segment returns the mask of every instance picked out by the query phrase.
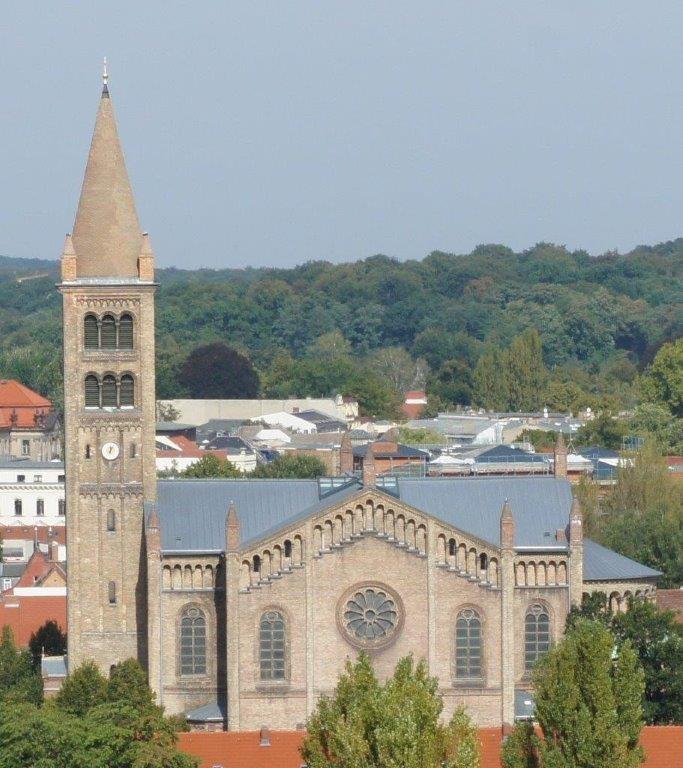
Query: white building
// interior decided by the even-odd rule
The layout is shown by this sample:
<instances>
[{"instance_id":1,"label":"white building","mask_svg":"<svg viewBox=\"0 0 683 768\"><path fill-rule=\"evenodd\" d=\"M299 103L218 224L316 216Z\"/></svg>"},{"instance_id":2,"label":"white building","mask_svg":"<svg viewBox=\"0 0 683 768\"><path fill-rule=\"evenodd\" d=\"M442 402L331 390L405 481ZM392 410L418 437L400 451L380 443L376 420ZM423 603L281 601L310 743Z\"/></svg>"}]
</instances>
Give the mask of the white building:
<instances>
[{"instance_id":1,"label":"white building","mask_svg":"<svg viewBox=\"0 0 683 768\"><path fill-rule=\"evenodd\" d=\"M62 461L40 462L4 457L0 462L0 525L65 525L65 484L64 465Z\"/></svg>"}]
</instances>

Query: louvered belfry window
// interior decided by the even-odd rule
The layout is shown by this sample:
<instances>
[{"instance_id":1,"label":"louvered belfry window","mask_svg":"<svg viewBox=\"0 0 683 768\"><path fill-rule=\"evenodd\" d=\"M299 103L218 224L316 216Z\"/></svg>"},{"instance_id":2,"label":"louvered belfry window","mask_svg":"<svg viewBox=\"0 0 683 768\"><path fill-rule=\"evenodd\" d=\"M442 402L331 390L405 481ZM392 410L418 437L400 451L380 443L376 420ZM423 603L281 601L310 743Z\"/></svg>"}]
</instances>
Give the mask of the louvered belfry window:
<instances>
[{"instance_id":1,"label":"louvered belfry window","mask_svg":"<svg viewBox=\"0 0 683 768\"><path fill-rule=\"evenodd\" d=\"M128 374L124 374L121 378L120 383L120 403L121 407L134 405L134 380L132 375Z\"/></svg>"},{"instance_id":2,"label":"louvered belfry window","mask_svg":"<svg viewBox=\"0 0 683 768\"><path fill-rule=\"evenodd\" d=\"M85 379L85 407L92 407L96 408L100 406L99 397L99 383L97 377L94 375L88 375Z\"/></svg>"},{"instance_id":3,"label":"louvered belfry window","mask_svg":"<svg viewBox=\"0 0 683 768\"><path fill-rule=\"evenodd\" d=\"M99 346L99 337L98 320L93 314L87 314L84 319L84 343L86 349L97 349Z\"/></svg>"},{"instance_id":4,"label":"louvered belfry window","mask_svg":"<svg viewBox=\"0 0 683 768\"><path fill-rule=\"evenodd\" d=\"M133 317L129 314L124 314L120 317L119 328L118 347L121 349L133 349Z\"/></svg>"},{"instance_id":5,"label":"louvered belfry window","mask_svg":"<svg viewBox=\"0 0 683 768\"><path fill-rule=\"evenodd\" d=\"M107 375L103 378L102 385L102 407L109 407L113 408L117 407L117 391L116 380L113 375Z\"/></svg>"},{"instance_id":6,"label":"louvered belfry window","mask_svg":"<svg viewBox=\"0 0 683 768\"><path fill-rule=\"evenodd\" d=\"M101 327L101 347L105 349L115 349L117 345L117 331L115 318L111 315L106 315L102 318Z\"/></svg>"}]
</instances>

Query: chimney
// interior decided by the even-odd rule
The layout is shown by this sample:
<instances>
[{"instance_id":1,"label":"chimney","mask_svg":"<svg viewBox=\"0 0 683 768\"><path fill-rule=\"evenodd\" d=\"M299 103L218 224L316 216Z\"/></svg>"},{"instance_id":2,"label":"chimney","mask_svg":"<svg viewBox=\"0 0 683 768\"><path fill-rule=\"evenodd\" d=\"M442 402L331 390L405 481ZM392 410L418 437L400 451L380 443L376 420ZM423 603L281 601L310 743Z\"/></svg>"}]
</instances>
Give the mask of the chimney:
<instances>
[{"instance_id":1,"label":"chimney","mask_svg":"<svg viewBox=\"0 0 683 768\"><path fill-rule=\"evenodd\" d=\"M271 745L270 738L270 731L266 726L262 726L260 730L260 747L268 747Z\"/></svg>"},{"instance_id":2,"label":"chimney","mask_svg":"<svg viewBox=\"0 0 683 768\"><path fill-rule=\"evenodd\" d=\"M53 562L59 562L59 544L57 540L52 540L49 544L49 560Z\"/></svg>"},{"instance_id":3,"label":"chimney","mask_svg":"<svg viewBox=\"0 0 683 768\"><path fill-rule=\"evenodd\" d=\"M567 478L567 450L564 441L563 433L559 431L554 451L554 476L560 478Z\"/></svg>"},{"instance_id":4,"label":"chimney","mask_svg":"<svg viewBox=\"0 0 683 768\"><path fill-rule=\"evenodd\" d=\"M340 450L340 475L353 474L353 447L348 432L347 432L342 436Z\"/></svg>"},{"instance_id":5,"label":"chimney","mask_svg":"<svg viewBox=\"0 0 683 768\"><path fill-rule=\"evenodd\" d=\"M376 482L376 472L373 448L373 443L368 444L362 467L362 478L363 486L368 487L374 486Z\"/></svg>"}]
</instances>

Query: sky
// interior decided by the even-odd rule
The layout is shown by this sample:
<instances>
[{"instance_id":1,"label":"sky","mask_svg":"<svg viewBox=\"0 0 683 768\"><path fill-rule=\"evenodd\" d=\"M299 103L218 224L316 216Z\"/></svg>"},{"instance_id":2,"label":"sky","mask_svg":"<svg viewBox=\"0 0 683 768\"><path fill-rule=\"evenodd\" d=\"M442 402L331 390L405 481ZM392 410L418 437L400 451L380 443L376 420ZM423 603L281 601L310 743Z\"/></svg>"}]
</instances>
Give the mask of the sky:
<instances>
[{"instance_id":1,"label":"sky","mask_svg":"<svg viewBox=\"0 0 683 768\"><path fill-rule=\"evenodd\" d=\"M599 253L682 236L683 64L680 42L683 13L681 0L598 2L594 0L435 1L172 1L23 0L3 3L0 27L0 169L0 255L58 259L65 235L72 227L101 86L101 59L108 57L111 92L143 230L149 231L159 266L195 267L290 266L311 260L350 261L381 253L401 259L421 258L434 249L465 254L481 243L504 243L518 251L544 240Z\"/></svg>"}]
</instances>

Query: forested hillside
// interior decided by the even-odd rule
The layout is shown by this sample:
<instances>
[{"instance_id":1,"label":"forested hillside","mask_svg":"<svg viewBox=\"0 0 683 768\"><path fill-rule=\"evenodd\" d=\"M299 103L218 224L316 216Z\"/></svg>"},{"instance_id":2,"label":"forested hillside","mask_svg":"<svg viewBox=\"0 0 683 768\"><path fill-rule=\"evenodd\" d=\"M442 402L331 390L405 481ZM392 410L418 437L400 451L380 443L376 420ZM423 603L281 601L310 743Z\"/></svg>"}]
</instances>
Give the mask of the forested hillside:
<instances>
[{"instance_id":1,"label":"forested hillside","mask_svg":"<svg viewBox=\"0 0 683 768\"><path fill-rule=\"evenodd\" d=\"M292 269L197 270L160 269L157 303L157 390L161 399L199 393L184 379L182 363L196 347L220 340L242 352L256 368L261 394L317 396L339 391L358 396L368 413L391 414L403 389L426 382L434 408L456 403L515 409L548 406L565 410L584 406L630 407L639 400L638 377L664 343L680 337L683 323L683 238L651 247L640 247L625 255L609 253L597 257L544 243L518 254L501 245L480 246L467 256L435 252L420 261L399 262L382 255L338 265L316 260ZM55 288L57 263L0 257L0 376L16 377L57 400L61 385L60 298ZM211 384L211 369L205 371L207 387ZM48 277L32 277L50 269Z\"/></svg>"}]
</instances>

